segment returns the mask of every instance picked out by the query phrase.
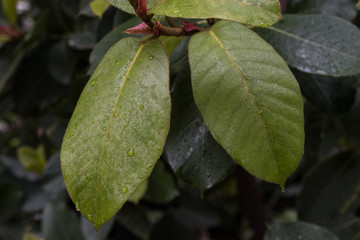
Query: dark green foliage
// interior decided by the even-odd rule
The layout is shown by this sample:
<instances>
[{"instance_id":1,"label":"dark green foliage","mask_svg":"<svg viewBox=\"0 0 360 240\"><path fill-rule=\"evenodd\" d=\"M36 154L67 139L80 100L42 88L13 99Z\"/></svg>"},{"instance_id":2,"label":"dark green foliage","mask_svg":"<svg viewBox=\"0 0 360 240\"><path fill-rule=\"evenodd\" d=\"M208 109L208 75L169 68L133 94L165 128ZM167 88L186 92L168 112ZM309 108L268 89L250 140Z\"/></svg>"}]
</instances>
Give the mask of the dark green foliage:
<instances>
[{"instance_id":1,"label":"dark green foliage","mask_svg":"<svg viewBox=\"0 0 360 240\"><path fill-rule=\"evenodd\" d=\"M100 19L90 8L91 0L30 0L14 15L14 1L0 0L0 239L13 240L41 239L132 240L192 239L319 240L360 240L360 33L359 8L354 0L287 0L283 19L272 26L280 17L280 6L277 0L246 0L251 5L231 5L239 1L203 0L180 1L170 0L148 0L148 7L165 26L169 25L161 14L172 16L178 25L185 16L200 26L211 30L188 36L172 37L165 36L143 43L143 35L128 35L123 31L142 23L126 0L108 0L109 6ZM287 178L284 193L278 185L261 182L256 177L283 185ZM205 18L218 18L214 25L208 25ZM2 29L13 29L12 34L4 34ZM303 119L306 145L303 149ZM241 23L258 26L254 28L243 27ZM190 5L212 3L200 8ZM104 155L97 159L88 155ZM218 19L228 19L238 22L227 22Z\"/></svg>"}]
</instances>

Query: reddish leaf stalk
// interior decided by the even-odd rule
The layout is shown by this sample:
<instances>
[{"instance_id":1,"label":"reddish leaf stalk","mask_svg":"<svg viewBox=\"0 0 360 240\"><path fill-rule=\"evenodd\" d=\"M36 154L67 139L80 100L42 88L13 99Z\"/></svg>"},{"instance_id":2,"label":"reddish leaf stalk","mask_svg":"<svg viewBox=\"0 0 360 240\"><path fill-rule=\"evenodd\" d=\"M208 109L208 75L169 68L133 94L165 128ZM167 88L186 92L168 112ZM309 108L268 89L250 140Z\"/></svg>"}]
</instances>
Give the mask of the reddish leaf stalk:
<instances>
[{"instance_id":1,"label":"reddish leaf stalk","mask_svg":"<svg viewBox=\"0 0 360 240\"><path fill-rule=\"evenodd\" d=\"M149 28L145 29L143 25L139 25L124 32L130 33L134 33L141 34L147 33L145 35L149 34L149 31L157 36L161 35L172 36L181 36L192 35L199 31L204 31L205 29L200 28L196 27L187 27L190 28L186 30L185 27L171 27L163 26L158 22L157 22L152 19L153 15L148 13L147 6L147 0L129 0L129 2L133 7L137 15ZM191 31L186 31L191 28Z\"/></svg>"}]
</instances>

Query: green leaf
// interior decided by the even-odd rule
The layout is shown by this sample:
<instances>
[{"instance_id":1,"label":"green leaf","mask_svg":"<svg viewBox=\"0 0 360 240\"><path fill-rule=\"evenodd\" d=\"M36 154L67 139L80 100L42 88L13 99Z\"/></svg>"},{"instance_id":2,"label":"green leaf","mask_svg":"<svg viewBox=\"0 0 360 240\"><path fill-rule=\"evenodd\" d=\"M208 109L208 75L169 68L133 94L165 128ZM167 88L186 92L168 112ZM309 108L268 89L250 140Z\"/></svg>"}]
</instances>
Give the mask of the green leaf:
<instances>
[{"instance_id":1,"label":"green leaf","mask_svg":"<svg viewBox=\"0 0 360 240\"><path fill-rule=\"evenodd\" d=\"M19 147L17 150L17 155L20 162L26 170L38 173L42 173L45 167L46 161L45 151L43 145L41 145L36 149L34 149L30 147L26 146Z\"/></svg>"},{"instance_id":2,"label":"green leaf","mask_svg":"<svg viewBox=\"0 0 360 240\"><path fill-rule=\"evenodd\" d=\"M131 14L135 14L133 7L131 5L128 0L105 0L115 7L124 11ZM147 7L148 9L152 8L157 0L147 0Z\"/></svg>"},{"instance_id":3,"label":"green leaf","mask_svg":"<svg viewBox=\"0 0 360 240\"><path fill-rule=\"evenodd\" d=\"M155 7L150 10L151 13L173 17L186 18L201 18L199 19L216 18L230 20L255 26L267 26L272 25L281 19L280 4L278 0L234 0L230 1L208 0L184 0L180 1L176 0L160 0L156 2Z\"/></svg>"},{"instance_id":4,"label":"green leaf","mask_svg":"<svg viewBox=\"0 0 360 240\"><path fill-rule=\"evenodd\" d=\"M274 49L252 31L238 23L225 21L219 21L209 31L199 33L193 36L189 44L189 58L191 69L193 92L195 101L210 131L214 137L236 161L252 174L266 181L278 183L283 187L287 178L297 167L303 154L304 137L303 108L302 97L295 78L285 63Z\"/></svg>"},{"instance_id":5,"label":"green leaf","mask_svg":"<svg viewBox=\"0 0 360 240\"><path fill-rule=\"evenodd\" d=\"M359 155L348 153L343 153L323 162L310 172L312 173L304 180L302 191L299 197L298 206L299 219L306 221L310 221L322 225L326 225L334 219L346 214L355 214L360 204L356 200L360 190L360 177L359 173L360 169Z\"/></svg>"},{"instance_id":6,"label":"green leaf","mask_svg":"<svg viewBox=\"0 0 360 240\"><path fill-rule=\"evenodd\" d=\"M175 49L185 38L186 37L182 37L166 36L160 36L159 39L161 41L165 48L168 54L169 57Z\"/></svg>"},{"instance_id":7,"label":"green leaf","mask_svg":"<svg viewBox=\"0 0 360 240\"><path fill-rule=\"evenodd\" d=\"M103 14L109 6L110 4L104 0L94 0L90 3L90 7L92 11L92 12L100 18L101 18Z\"/></svg>"},{"instance_id":8,"label":"green leaf","mask_svg":"<svg viewBox=\"0 0 360 240\"><path fill-rule=\"evenodd\" d=\"M360 73L360 36L360 32L358 28L349 22L337 17L321 15L285 15L283 20L273 27L258 29L255 30L276 49L289 65L302 71L314 74L327 75L337 77L343 76L356 75Z\"/></svg>"},{"instance_id":9,"label":"green leaf","mask_svg":"<svg viewBox=\"0 0 360 240\"><path fill-rule=\"evenodd\" d=\"M15 24L17 20L17 15L16 8L17 0L2 0L2 8L6 16L10 23Z\"/></svg>"},{"instance_id":10,"label":"green leaf","mask_svg":"<svg viewBox=\"0 0 360 240\"><path fill-rule=\"evenodd\" d=\"M104 57L85 87L76 107L64 137L61 154L61 165L64 178L67 189L73 201L84 216L88 218L97 228L112 217L131 196L143 181L147 179L162 151L169 128L170 114L170 96L168 83L169 77L169 66L167 54L161 43L157 40L144 43L140 40L135 38L127 38L120 41L112 47Z\"/></svg>"},{"instance_id":11,"label":"green leaf","mask_svg":"<svg viewBox=\"0 0 360 240\"><path fill-rule=\"evenodd\" d=\"M143 182L142 182L137 189L133 194L128 200L130 202L135 203L133 204L138 204L139 202L144 196L147 190L148 186L148 182L147 180Z\"/></svg>"},{"instance_id":12,"label":"green leaf","mask_svg":"<svg viewBox=\"0 0 360 240\"><path fill-rule=\"evenodd\" d=\"M308 240L321 240L319 239L328 240L340 240L328 230L324 228L320 227L316 225L303 222L284 222L280 223L274 225L269 228L265 236L265 240L278 240L276 239L287 240L301 239Z\"/></svg>"},{"instance_id":13,"label":"green leaf","mask_svg":"<svg viewBox=\"0 0 360 240\"><path fill-rule=\"evenodd\" d=\"M177 196L179 195L178 189L177 191L173 178L165 168L164 164L162 162L158 162L155 167L150 177L149 182L148 190L146 194L146 199L148 200L159 204L168 202L172 200Z\"/></svg>"},{"instance_id":14,"label":"green leaf","mask_svg":"<svg viewBox=\"0 0 360 240\"><path fill-rule=\"evenodd\" d=\"M80 224L79 220L75 214L75 213L71 211L62 203L49 202L46 206L44 210L42 224L42 229L45 239L59 240L70 239L75 239L80 240L84 239L80 229Z\"/></svg>"},{"instance_id":15,"label":"green leaf","mask_svg":"<svg viewBox=\"0 0 360 240\"><path fill-rule=\"evenodd\" d=\"M171 128L167 140L165 148L165 153L169 164L178 177L199 189L203 193L225 178L234 168L236 164L220 145L214 140L204 122L199 111L196 106L192 95L190 70L187 64L177 76L172 84L172 113Z\"/></svg>"},{"instance_id":16,"label":"green leaf","mask_svg":"<svg viewBox=\"0 0 360 240\"><path fill-rule=\"evenodd\" d=\"M113 45L121 39L129 36L130 35L123 32L129 28L130 28L139 24L140 24L141 20L139 18L135 17L128 20L115 28L108 34L97 43L90 55L89 60L90 64L90 68L88 72L91 74L93 73L103 57L110 48Z\"/></svg>"}]
</instances>

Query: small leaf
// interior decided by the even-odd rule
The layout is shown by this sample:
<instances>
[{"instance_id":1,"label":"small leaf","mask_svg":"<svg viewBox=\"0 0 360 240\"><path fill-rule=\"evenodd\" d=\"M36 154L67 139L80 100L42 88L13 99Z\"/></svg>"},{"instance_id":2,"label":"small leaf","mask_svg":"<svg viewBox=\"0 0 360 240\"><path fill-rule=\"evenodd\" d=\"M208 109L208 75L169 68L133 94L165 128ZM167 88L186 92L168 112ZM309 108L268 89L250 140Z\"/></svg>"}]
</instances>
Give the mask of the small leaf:
<instances>
[{"instance_id":1,"label":"small leaf","mask_svg":"<svg viewBox=\"0 0 360 240\"><path fill-rule=\"evenodd\" d=\"M272 27L266 28L256 29L257 32L274 47L290 66L309 73L337 77L343 76L356 75L360 73L360 36L360 30L353 24L338 17L321 15L285 15L284 20Z\"/></svg>"},{"instance_id":2,"label":"small leaf","mask_svg":"<svg viewBox=\"0 0 360 240\"><path fill-rule=\"evenodd\" d=\"M189 45L189 58L191 69L193 92L195 101L203 117L206 124L216 140L222 145L232 158L252 174L266 181L277 183L283 187L287 178L297 167L303 154L304 138L303 107L302 98L296 80L286 64L273 48L252 31L238 23L225 21L218 21L209 31L196 34L191 38Z\"/></svg>"},{"instance_id":3,"label":"small leaf","mask_svg":"<svg viewBox=\"0 0 360 240\"><path fill-rule=\"evenodd\" d=\"M6 16L10 23L15 24L17 20L17 15L16 8L17 0L2 0L2 8Z\"/></svg>"},{"instance_id":4,"label":"small leaf","mask_svg":"<svg viewBox=\"0 0 360 240\"><path fill-rule=\"evenodd\" d=\"M115 7L124 11L128 13L136 15L135 14L135 12L133 8L129 2L128 0L105 0ZM147 7L148 9L152 8L157 0L147 0Z\"/></svg>"},{"instance_id":5,"label":"small leaf","mask_svg":"<svg viewBox=\"0 0 360 240\"><path fill-rule=\"evenodd\" d=\"M94 0L90 3L90 7L92 11L92 12L100 18L101 18L103 14L109 6L110 4L104 0Z\"/></svg>"},{"instance_id":6,"label":"small leaf","mask_svg":"<svg viewBox=\"0 0 360 240\"><path fill-rule=\"evenodd\" d=\"M297 239L312 240L321 240L319 239L328 240L339 240L335 235L328 230L313 224L302 222L282 222L284 223L279 223L272 226L267 231L265 236L265 240L275 240L279 239L284 240L293 240Z\"/></svg>"},{"instance_id":7,"label":"small leaf","mask_svg":"<svg viewBox=\"0 0 360 240\"><path fill-rule=\"evenodd\" d=\"M185 38L186 37L182 37L166 36L160 36L159 39L161 41L167 52L168 56L170 56L175 49Z\"/></svg>"},{"instance_id":8,"label":"small leaf","mask_svg":"<svg viewBox=\"0 0 360 240\"><path fill-rule=\"evenodd\" d=\"M127 38L120 41L112 47L104 57L84 89L76 107L64 137L61 154L61 165L64 178L67 189L73 201L82 214L92 222L96 229L112 217L131 196L143 181L147 179L153 169L149 167L150 163L153 167L161 154L169 128L170 108L170 96L168 83L169 77L169 66L167 54L160 41L156 40L143 43L138 38Z\"/></svg>"},{"instance_id":9,"label":"small leaf","mask_svg":"<svg viewBox=\"0 0 360 240\"><path fill-rule=\"evenodd\" d=\"M46 159L44 147L45 146L41 145L36 149L34 149L30 147L26 146L19 147L17 150L17 155L20 162L26 170L38 173L42 173L45 167Z\"/></svg>"},{"instance_id":10,"label":"small leaf","mask_svg":"<svg viewBox=\"0 0 360 240\"><path fill-rule=\"evenodd\" d=\"M230 20L255 26L267 26L272 25L281 19L280 4L278 0L236 0L230 1L208 0L184 0L180 1L176 0L160 0L156 2L155 7L148 11L151 13L173 17L186 18L201 18L199 19L216 18Z\"/></svg>"}]
</instances>

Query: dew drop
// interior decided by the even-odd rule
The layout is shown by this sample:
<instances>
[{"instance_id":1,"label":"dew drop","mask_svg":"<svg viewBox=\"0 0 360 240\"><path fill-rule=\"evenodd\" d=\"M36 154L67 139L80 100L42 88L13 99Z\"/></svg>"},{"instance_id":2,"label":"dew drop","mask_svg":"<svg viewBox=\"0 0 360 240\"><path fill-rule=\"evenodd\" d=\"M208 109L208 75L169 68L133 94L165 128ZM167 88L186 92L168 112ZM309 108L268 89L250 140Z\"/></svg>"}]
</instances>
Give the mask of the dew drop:
<instances>
[{"instance_id":1,"label":"dew drop","mask_svg":"<svg viewBox=\"0 0 360 240\"><path fill-rule=\"evenodd\" d=\"M93 86L93 88L96 84L96 80L95 80L91 82L91 86Z\"/></svg>"},{"instance_id":2,"label":"dew drop","mask_svg":"<svg viewBox=\"0 0 360 240\"><path fill-rule=\"evenodd\" d=\"M178 10L175 10L174 9L173 14L177 14L181 11Z\"/></svg>"},{"instance_id":3,"label":"dew drop","mask_svg":"<svg viewBox=\"0 0 360 240\"><path fill-rule=\"evenodd\" d=\"M127 154L130 156L133 156L135 153L133 148L131 148L128 152Z\"/></svg>"},{"instance_id":4,"label":"dew drop","mask_svg":"<svg viewBox=\"0 0 360 240\"><path fill-rule=\"evenodd\" d=\"M101 126L100 128L103 132L104 130L105 132L106 128L105 126Z\"/></svg>"},{"instance_id":5,"label":"dew drop","mask_svg":"<svg viewBox=\"0 0 360 240\"><path fill-rule=\"evenodd\" d=\"M141 105L140 108L142 111L144 109L144 105Z\"/></svg>"},{"instance_id":6,"label":"dew drop","mask_svg":"<svg viewBox=\"0 0 360 240\"><path fill-rule=\"evenodd\" d=\"M154 166L151 164L147 164L146 167L147 170L149 170Z\"/></svg>"},{"instance_id":7,"label":"dew drop","mask_svg":"<svg viewBox=\"0 0 360 240\"><path fill-rule=\"evenodd\" d=\"M69 138L73 137L75 133L76 132L71 132L69 136Z\"/></svg>"},{"instance_id":8,"label":"dew drop","mask_svg":"<svg viewBox=\"0 0 360 240\"><path fill-rule=\"evenodd\" d=\"M94 124L95 121L93 120L92 119L91 124Z\"/></svg>"},{"instance_id":9,"label":"dew drop","mask_svg":"<svg viewBox=\"0 0 360 240\"><path fill-rule=\"evenodd\" d=\"M120 64L120 60L116 60L115 63L116 67L117 66Z\"/></svg>"},{"instance_id":10,"label":"dew drop","mask_svg":"<svg viewBox=\"0 0 360 240\"><path fill-rule=\"evenodd\" d=\"M146 68L150 68L150 65L147 65Z\"/></svg>"},{"instance_id":11,"label":"dew drop","mask_svg":"<svg viewBox=\"0 0 360 240\"><path fill-rule=\"evenodd\" d=\"M127 117L125 113L123 116L123 119L126 119Z\"/></svg>"},{"instance_id":12,"label":"dew drop","mask_svg":"<svg viewBox=\"0 0 360 240\"><path fill-rule=\"evenodd\" d=\"M151 54L148 58L149 60L153 60L154 58L153 54L152 56Z\"/></svg>"},{"instance_id":13,"label":"dew drop","mask_svg":"<svg viewBox=\"0 0 360 240\"><path fill-rule=\"evenodd\" d=\"M76 211L80 211L79 207L79 203L77 202L75 203Z\"/></svg>"},{"instance_id":14,"label":"dew drop","mask_svg":"<svg viewBox=\"0 0 360 240\"><path fill-rule=\"evenodd\" d=\"M129 189L125 186L124 186L121 191L124 193L126 193L128 190Z\"/></svg>"},{"instance_id":15,"label":"dew drop","mask_svg":"<svg viewBox=\"0 0 360 240\"><path fill-rule=\"evenodd\" d=\"M118 113L115 113L114 116L117 117L118 117Z\"/></svg>"},{"instance_id":16,"label":"dew drop","mask_svg":"<svg viewBox=\"0 0 360 240\"><path fill-rule=\"evenodd\" d=\"M285 191L285 188L282 188L281 191L283 193L285 193L286 189Z\"/></svg>"}]
</instances>

